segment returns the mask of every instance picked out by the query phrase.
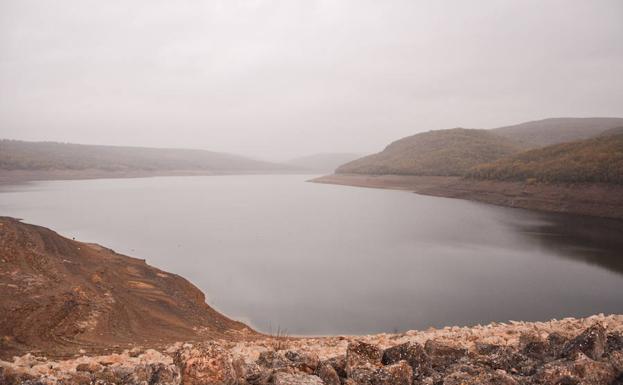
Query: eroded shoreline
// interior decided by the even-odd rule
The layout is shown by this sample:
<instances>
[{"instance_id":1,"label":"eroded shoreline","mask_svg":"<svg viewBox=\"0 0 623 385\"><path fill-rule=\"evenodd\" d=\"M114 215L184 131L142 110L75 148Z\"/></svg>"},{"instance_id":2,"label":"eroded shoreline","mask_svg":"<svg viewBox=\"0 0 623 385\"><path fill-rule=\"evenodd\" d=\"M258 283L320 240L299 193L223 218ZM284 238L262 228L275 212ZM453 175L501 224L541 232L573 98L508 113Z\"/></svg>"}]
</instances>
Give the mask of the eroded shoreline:
<instances>
[{"instance_id":1,"label":"eroded shoreline","mask_svg":"<svg viewBox=\"0 0 623 385\"><path fill-rule=\"evenodd\" d=\"M542 211L618 219L623 219L623 186L600 184L575 184L571 185L478 180L465 179L460 177L430 176L376 175L350 174L333 174L311 179L310 182L374 188L406 190L425 195L469 200L502 206Z\"/></svg>"}]
</instances>

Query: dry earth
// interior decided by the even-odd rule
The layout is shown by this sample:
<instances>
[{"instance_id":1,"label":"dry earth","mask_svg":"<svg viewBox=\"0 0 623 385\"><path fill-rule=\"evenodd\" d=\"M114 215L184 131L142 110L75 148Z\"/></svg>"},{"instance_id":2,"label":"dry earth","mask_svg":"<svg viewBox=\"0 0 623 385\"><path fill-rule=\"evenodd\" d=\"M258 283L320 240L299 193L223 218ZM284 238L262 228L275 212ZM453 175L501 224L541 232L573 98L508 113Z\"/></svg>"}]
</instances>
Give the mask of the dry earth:
<instances>
[{"instance_id":1,"label":"dry earth","mask_svg":"<svg viewBox=\"0 0 623 385\"><path fill-rule=\"evenodd\" d=\"M56 356L72 355L83 349L92 353L119 350L138 343L150 347L161 347L176 341L195 340L209 338L245 338L255 333L242 324L229 319L208 306L203 293L185 279L147 265L144 260L124 256L98 245L79 242L65 238L46 228L23 223L13 218L0 217L0 359L28 352Z\"/></svg>"}]
</instances>

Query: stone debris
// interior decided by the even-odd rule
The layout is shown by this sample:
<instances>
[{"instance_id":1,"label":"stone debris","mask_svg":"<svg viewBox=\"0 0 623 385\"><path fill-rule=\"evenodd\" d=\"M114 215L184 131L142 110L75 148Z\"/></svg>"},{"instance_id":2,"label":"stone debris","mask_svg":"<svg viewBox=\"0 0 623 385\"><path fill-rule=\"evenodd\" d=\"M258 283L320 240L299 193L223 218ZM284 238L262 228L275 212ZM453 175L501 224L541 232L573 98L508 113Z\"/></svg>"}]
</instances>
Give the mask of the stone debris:
<instances>
[{"instance_id":1,"label":"stone debris","mask_svg":"<svg viewBox=\"0 0 623 385\"><path fill-rule=\"evenodd\" d=\"M243 342L220 340L172 345L162 352L136 347L119 354L54 360L29 354L14 358L12 362L0 361L0 384L5 385L104 385L108 384L139 385L532 385L580 385L623 384L623 315L599 315L583 319L566 319L558 321L527 323L521 322L499 323L469 328L452 327L402 333L350 337L290 338L277 344L272 336ZM288 349L275 349L278 345Z\"/></svg>"}]
</instances>

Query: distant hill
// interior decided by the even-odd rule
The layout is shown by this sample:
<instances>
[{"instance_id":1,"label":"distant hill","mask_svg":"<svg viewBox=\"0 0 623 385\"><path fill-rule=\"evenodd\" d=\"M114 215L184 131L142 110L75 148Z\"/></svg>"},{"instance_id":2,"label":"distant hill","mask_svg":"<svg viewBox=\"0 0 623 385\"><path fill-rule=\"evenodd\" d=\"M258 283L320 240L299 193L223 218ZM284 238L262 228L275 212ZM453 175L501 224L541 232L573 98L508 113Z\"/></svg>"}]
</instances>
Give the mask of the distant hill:
<instances>
[{"instance_id":1,"label":"distant hill","mask_svg":"<svg viewBox=\"0 0 623 385\"><path fill-rule=\"evenodd\" d=\"M456 128L450 129L425 132L401 139L392 143L381 152L358 159L343 165L337 169L335 173L376 174L423 175L432 175L455 176L462 175L473 167L479 164L493 161L524 150L526 146L519 142L496 134L488 130Z\"/></svg>"},{"instance_id":2,"label":"distant hill","mask_svg":"<svg viewBox=\"0 0 623 385\"><path fill-rule=\"evenodd\" d=\"M310 171L325 172L333 172L338 166L356 159L362 156L361 154L345 153L321 153L292 159L285 163L299 169Z\"/></svg>"},{"instance_id":3,"label":"distant hill","mask_svg":"<svg viewBox=\"0 0 623 385\"><path fill-rule=\"evenodd\" d=\"M538 181L570 183L577 182L597 182L623 184L623 132L578 141L559 144L528 151L487 164L477 166L467 174L471 177L481 179L510 180L523 181L533 179Z\"/></svg>"},{"instance_id":4,"label":"distant hill","mask_svg":"<svg viewBox=\"0 0 623 385\"><path fill-rule=\"evenodd\" d=\"M609 136L623 134L623 126L619 127L617 127L609 129L600 133L598 136Z\"/></svg>"},{"instance_id":5,"label":"distant hill","mask_svg":"<svg viewBox=\"0 0 623 385\"><path fill-rule=\"evenodd\" d=\"M533 147L541 147L554 144L586 139L596 136L609 129L623 126L623 118L606 118L597 117L595 118L553 118L523 123L515 125L497 128L492 130L495 133L511 139L524 142Z\"/></svg>"},{"instance_id":6,"label":"distant hill","mask_svg":"<svg viewBox=\"0 0 623 385\"><path fill-rule=\"evenodd\" d=\"M75 144L51 142L31 142L11 140L0 140L0 170L87 170L91 169L115 172L136 171L172 171L243 172L281 170L287 170L288 166L259 161L239 156L202 150L180 149L168 149Z\"/></svg>"}]
</instances>

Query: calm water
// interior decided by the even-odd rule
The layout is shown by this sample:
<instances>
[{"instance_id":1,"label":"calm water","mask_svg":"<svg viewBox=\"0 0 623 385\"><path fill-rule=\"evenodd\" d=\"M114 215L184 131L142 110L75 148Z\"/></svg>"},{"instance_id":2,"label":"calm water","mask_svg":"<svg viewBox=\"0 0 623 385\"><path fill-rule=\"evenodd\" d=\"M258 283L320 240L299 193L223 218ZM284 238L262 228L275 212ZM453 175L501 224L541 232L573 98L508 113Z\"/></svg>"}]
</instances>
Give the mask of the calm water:
<instances>
[{"instance_id":1,"label":"calm water","mask_svg":"<svg viewBox=\"0 0 623 385\"><path fill-rule=\"evenodd\" d=\"M146 259L152 265L184 276L203 290L212 306L263 331L287 329L290 334L337 334L366 333L515 319L532 320L623 312L623 222L541 214L458 200L421 196L407 192L304 183L309 176L255 176L170 177L131 179L41 182L0 188L0 213L57 230L63 235L102 244L125 254Z\"/></svg>"}]
</instances>

